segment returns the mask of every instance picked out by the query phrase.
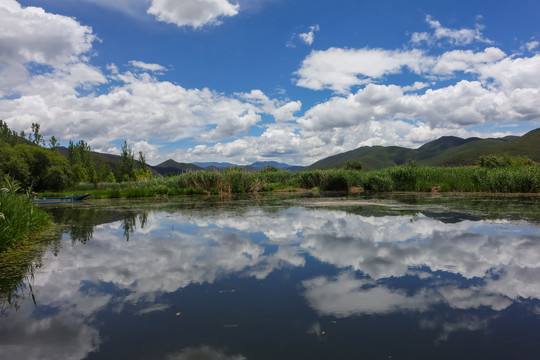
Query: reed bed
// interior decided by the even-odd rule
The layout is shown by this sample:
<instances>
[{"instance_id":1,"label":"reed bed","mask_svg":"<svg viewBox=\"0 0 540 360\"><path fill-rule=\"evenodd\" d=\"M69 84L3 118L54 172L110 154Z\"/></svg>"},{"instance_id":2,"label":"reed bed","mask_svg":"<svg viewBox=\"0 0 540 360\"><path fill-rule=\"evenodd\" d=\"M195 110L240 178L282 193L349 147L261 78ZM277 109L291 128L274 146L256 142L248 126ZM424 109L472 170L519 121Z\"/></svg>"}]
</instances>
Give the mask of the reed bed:
<instances>
[{"instance_id":1,"label":"reed bed","mask_svg":"<svg viewBox=\"0 0 540 360\"><path fill-rule=\"evenodd\" d=\"M18 244L26 240L31 236L37 233L49 225L51 222L50 216L42 210L37 208L33 205L31 197L25 194L19 194L6 187L2 187L0 191L0 252L3 252L14 247Z\"/></svg>"},{"instance_id":2,"label":"reed bed","mask_svg":"<svg viewBox=\"0 0 540 360\"><path fill-rule=\"evenodd\" d=\"M360 188L367 192L428 192L432 191L449 192L537 193L540 191L540 165L514 166L497 168L475 167L432 167L398 166L377 171L367 172L343 169L302 171L294 173L283 171L269 171L247 172L240 169L222 172L207 172L203 171L186 173L176 176L160 178L152 178L136 182L85 184L80 184L78 190L92 192L92 198L121 198L205 194L213 195L253 193L257 192L310 190L325 191L348 191ZM50 193L43 196L60 195L57 193Z\"/></svg>"}]
</instances>

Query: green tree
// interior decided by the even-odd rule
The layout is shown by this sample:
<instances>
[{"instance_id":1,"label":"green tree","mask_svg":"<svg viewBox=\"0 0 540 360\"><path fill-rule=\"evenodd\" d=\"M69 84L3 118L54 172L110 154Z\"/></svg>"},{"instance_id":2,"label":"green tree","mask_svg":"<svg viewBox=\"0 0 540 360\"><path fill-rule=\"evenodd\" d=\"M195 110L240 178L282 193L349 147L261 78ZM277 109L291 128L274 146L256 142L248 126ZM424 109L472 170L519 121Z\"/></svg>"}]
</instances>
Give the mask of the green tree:
<instances>
[{"instance_id":1,"label":"green tree","mask_svg":"<svg viewBox=\"0 0 540 360\"><path fill-rule=\"evenodd\" d=\"M68 144L67 151L67 156L68 160L72 165L81 163L80 153L76 147L72 140L70 140Z\"/></svg>"},{"instance_id":2,"label":"green tree","mask_svg":"<svg viewBox=\"0 0 540 360\"><path fill-rule=\"evenodd\" d=\"M72 183L77 184L88 180L88 174L85 168L80 164L73 164L75 165L71 165L71 177Z\"/></svg>"},{"instance_id":3,"label":"green tree","mask_svg":"<svg viewBox=\"0 0 540 360\"><path fill-rule=\"evenodd\" d=\"M48 168L45 175L44 184L46 189L54 191L60 191L68 186L69 186L69 175L67 169L67 167L63 167L59 165L55 165Z\"/></svg>"},{"instance_id":4,"label":"green tree","mask_svg":"<svg viewBox=\"0 0 540 360\"><path fill-rule=\"evenodd\" d=\"M55 136L52 136L50 140L49 141L49 145L52 150L57 150L59 144Z\"/></svg>"},{"instance_id":5,"label":"green tree","mask_svg":"<svg viewBox=\"0 0 540 360\"><path fill-rule=\"evenodd\" d=\"M25 142L17 133L17 132L10 129L5 121L1 120L0 121L0 140L12 146L16 145L16 144Z\"/></svg>"},{"instance_id":6,"label":"green tree","mask_svg":"<svg viewBox=\"0 0 540 360\"><path fill-rule=\"evenodd\" d=\"M30 170L24 158L22 157L20 152L16 151L13 147L8 145L0 147L0 172L4 175L9 175L13 179L24 186L28 186L30 183Z\"/></svg>"},{"instance_id":7,"label":"green tree","mask_svg":"<svg viewBox=\"0 0 540 360\"><path fill-rule=\"evenodd\" d=\"M147 165L145 156L144 155L142 151L139 151L139 160L138 158L139 165L139 169L144 171L147 170L148 165Z\"/></svg>"},{"instance_id":8,"label":"green tree","mask_svg":"<svg viewBox=\"0 0 540 360\"><path fill-rule=\"evenodd\" d=\"M120 182L127 181L135 179L135 163L134 156L132 148L128 144L125 140L121 150L121 158L119 166L117 170L116 180Z\"/></svg>"},{"instance_id":9,"label":"green tree","mask_svg":"<svg viewBox=\"0 0 540 360\"><path fill-rule=\"evenodd\" d=\"M31 125L32 129L32 133L31 135L32 139L31 139L34 144L37 145L44 145L44 143L43 136L39 133L40 129L40 124L38 123L32 123Z\"/></svg>"}]
</instances>

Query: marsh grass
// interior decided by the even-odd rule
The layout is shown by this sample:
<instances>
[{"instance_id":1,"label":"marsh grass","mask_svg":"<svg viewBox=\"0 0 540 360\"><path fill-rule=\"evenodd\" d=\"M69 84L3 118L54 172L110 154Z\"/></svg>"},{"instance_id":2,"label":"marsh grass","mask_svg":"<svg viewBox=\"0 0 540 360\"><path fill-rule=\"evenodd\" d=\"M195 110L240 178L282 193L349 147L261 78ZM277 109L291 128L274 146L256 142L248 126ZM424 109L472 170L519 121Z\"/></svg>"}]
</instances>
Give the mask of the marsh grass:
<instances>
[{"instance_id":1,"label":"marsh grass","mask_svg":"<svg viewBox=\"0 0 540 360\"><path fill-rule=\"evenodd\" d=\"M506 193L536 193L540 191L540 165L531 166L513 166L497 168L475 167L451 167L447 168L437 167L414 167L400 166L369 173L364 184L365 190L382 191L403 191L426 192L432 191L451 192L483 192Z\"/></svg>"},{"instance_id":2,"label":"marsh grass","mask_svg":"<svg viewBox=\"0 0 540 360\"><path fill-rule=\"evenodd\" d=\"M293 173L279 170L251 172L236 168L223 172L191 172L171 177L153 178L135 182L111 183L98 183L92 190L88 184L82 184L80 190L91 192L93 198L125 198L204 194L213 195L236 194L276 191L295 191L299 189L310 191L314 189L324 192L331 191L347 191L360 188L367 192L428 192L433 191L454 192L535 193L540 192L540 165L510 166L498 168L476 167L434 167L398 166L370 172L355 170L313 170ZM73 196L73 191L61 193L45 193L41 196Z\"/></svg>"},{"instance_id":3,"label":"marsh grass","mask_svg":"<svg viewBox=\"0 0 540 360\"><path fill-rule=\"evenodd\" d=\"M6 179L0 190L0 253L8 250L23 242L46 227L51 223L50 216L42 210L35 207L29 194L17 194L18 186Z\"/></svg>"}]
</instances>

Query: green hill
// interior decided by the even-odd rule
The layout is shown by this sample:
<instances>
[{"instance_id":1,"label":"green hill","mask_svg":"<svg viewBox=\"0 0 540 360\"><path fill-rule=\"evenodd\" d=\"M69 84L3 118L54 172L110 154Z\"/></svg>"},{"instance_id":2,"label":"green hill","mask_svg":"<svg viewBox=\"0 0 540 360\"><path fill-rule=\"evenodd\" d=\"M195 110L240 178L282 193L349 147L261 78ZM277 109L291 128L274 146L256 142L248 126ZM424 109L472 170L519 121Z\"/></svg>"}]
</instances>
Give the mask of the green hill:
<instances>
[{"instance_id":1,"label":"green hill","mask_svg":"<svg viewBox=\"0 0 540 360\"><path fill-rule=\"evenodd\" d=\"M170 159L160 164L150 167L154 170L163 175L168 174L175 174L175 175L190 171L196 171L203 170L202 168L196 165L189 163L180 163Z\"/></svg>"},{"instance_id":2,"label":"green hill","mask_svg":"<svg viewBox=\"0 0 540 360\"><path fill-rule=\"evenodd\" d=\"M540 162L540 127L520 137L516 136L509 136L497 139L481 139L476 137L464 139L458 137L446 136L425 144L417 149L412 149L394 146L387 147L381 146L367 146L325 158L316 162L306 169L318 169L341 168L347 160L358 160L362 162L365 170L376 170L397 165L403 165L409 160L415 160L419 165L430 166L443 166L474 165L480 156L492 154L507 154L515 156L527 156L536 162Z\"/></svg>"}]
</instances>

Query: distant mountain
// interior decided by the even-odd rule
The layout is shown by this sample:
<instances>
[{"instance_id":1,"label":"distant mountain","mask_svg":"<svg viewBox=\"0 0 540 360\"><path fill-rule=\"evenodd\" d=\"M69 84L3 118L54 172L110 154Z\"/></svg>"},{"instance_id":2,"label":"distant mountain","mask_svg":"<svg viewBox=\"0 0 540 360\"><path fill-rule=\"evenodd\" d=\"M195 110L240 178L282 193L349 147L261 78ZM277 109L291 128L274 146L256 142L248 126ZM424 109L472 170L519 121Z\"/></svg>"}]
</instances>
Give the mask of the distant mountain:
<instances>
[{"instance_id":1,"label":"distant mountain","mask_svg":"<svg viewBox=\"0 0 540 360\"><path fill-rule=\"evenodd\" d=\"M162 175L169 174L174 174L176 175L190 171L198 171L204 169L194 164L188 163L179 163L174 160L170 159L155 166L151 166L152 170L153 169Z\"/></svg>"},{"instance_id":2,"label":"distant mountain","mask_svg":"<svg viewBox=\"0 0 540 360\"><path fill-rule=\"evenodd\" d=\"M206 168L211 167L218 168L237 167L238 167L238 165L230 163L224 162L194 162L193 164L202 168Z\"/></svg>"},{"instance_id":3,"label":"distant mountain","mask_svg":"<svg viewBox=\"0 0 540 360\"><path fill-rule=\"evenodd\" d=\"M273 166L280 169L284 169L291 168L292 166L287 164L274 161L259 161L251 164L250 166L259 169L264 169L262 168Z\"/></svg>"},{"instance_id":4,"label":"distant mountain","mask_svg":"<svg viewBox=\"0 0 540 360\"><path fill-rule=\"evenodd\" d=\"M292 166L287 164L274 161L259 161L249 165L239 165L231 163L221 162L194 162L193 164L207 170L223 171L225 169L229 167L237 167L244 168L248 171L257 171L266 167L270 166L274 166L280 169L293 172L299 171L305 167L299 166Z\"/></svg>"},{"instance_id":5,"label":"distant mountain","mask_svg":"<svg viewBox=\"0 0 540 360\"><path fill-rule=\"evenodd\" d=\"M451 136L445 136L425 144L417 149L412 149L394 146L366 146L322 159L307 167L307 169L341 168L347 160L360 160L364 166L365 170L376 170L397 165L405 164L409 159L416 161L419 165L434 166L469 165L474 165L482 155L507 153L511 155L527 156L536 162L540 162L540 128L521 136L508 136L496 139L482 139L474 137L465 139Z\"/></svg>"}]
</instances>

